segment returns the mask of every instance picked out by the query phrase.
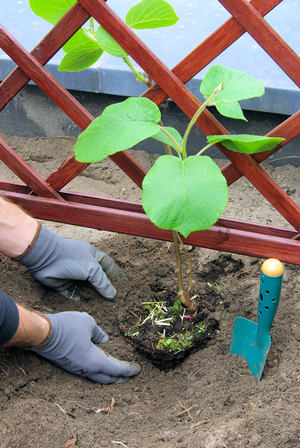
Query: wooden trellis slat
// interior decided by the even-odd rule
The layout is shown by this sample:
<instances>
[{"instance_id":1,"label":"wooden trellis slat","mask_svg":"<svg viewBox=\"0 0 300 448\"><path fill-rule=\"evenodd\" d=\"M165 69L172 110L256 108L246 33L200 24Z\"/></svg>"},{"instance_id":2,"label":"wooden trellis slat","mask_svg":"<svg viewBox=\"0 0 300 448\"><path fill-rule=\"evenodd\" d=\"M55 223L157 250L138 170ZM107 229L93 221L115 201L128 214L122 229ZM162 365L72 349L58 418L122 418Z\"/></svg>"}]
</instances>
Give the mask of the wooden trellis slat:
<instances>
[{"instance_id":1,"label":"wooden trellis slat","mask_svg":"<svg viewBox=\"0 0 300 448\"><path fill-rule=\"evenodd\" d=\"M51 184L56 190L60 190L62 188L73 179L82 171L89 165L87 164L80 164L75 160L75 156L73 156L70 158L60 166L58 170L53 172L46 180L49 184ZM128 151L125 151L109 156L112 161L127 174L136 185L141 188L143 179L147 171Z\"/></svg>"},{"instance_id":2,"label":"wooden trellis slat","mask_svg":"<svg viewBox=\"0 0 300 448\"><path fill-rule=\"evenodd\" d=\"M258 12L248 0L218 0L229 12L259 44L269 55L295 83L299 88L300 86L299 57L292 49Z\"/></svg>"},{"instance_id":3,"label":"wooden trellis slat","mask_svg":"<svg viewBox=\"0 0 300 448\"><path fill-rule=\"evenodd\" d=\"M156 84L145 92L144 96L159 104L169 97L191 118L200 105L199 100L186 88L185 83L245 32L250 33L297 85L299 85L300 59L262 17L283 0L219 0L233 16L206 39L170 71L157 57L111 9L103 0L80 0L29 54L4 28L0 26L0 45L19 66L0 85L0 111L29 80L33 79L81 129L85 129L94 118L42 67L91 15L122 45L141 67L155 80ZM0 147L0 157L27 185L0 181L0 189L5 195L21 205L38 218L45 219L165 240L172 240L171 232L158 229L149 221L140 204L125 201L61 191L64 186L89 164L79 164L72 156L44 181L2 141ZM207 231L193 232L187 240L191 244L226 251L262 257L274 256L284 261L300 264L299 238L300 226L300 209L260 167L259 163L267 158L271 153L264 153L252 156L230 152L221 145L216 145L231 161L222 169L229 185L244 174L257 188L292 225L295 229L284 229L244 221L222 218ZM110 157L140 187L146 170L126 151ZM272 153L299 135L300 111L267 135L286 137L286 141L277 147ZM225 134L229 132L206 110L196 123L206 134ZM38 196L29 195L30 190Z\"/></svg>"},{"instance_id":4,"label":"wooden trellis slat","mask_svg":"<svg viewBox=\"0 0 300 448\"><path fill-rule=\"evenodd\" d=\"M124 203L122 211L115 207L111 208L106 206L86 204L66 201L60 202L45 198L37 198L19 193L3 192L6 196L24 208L39 219L54 220L65 223L90 227L91 221L97 221L99 229L106 230L168 241L172 241L172 233L166 230L162 230L152 224L142 209L138 212L126 210L126 220L124 220ZM299 250L300 242L290 238L293 233L289 232L290 239L285 239L279 236L284 234L284 228L276 234L275 228L271 229L275 233L271 236L268 228L268 234L259 232L257 227L253 225L253 231L245 231L245 225L241 231L233 225L234 221L228 220L220 220L209 229L199 232L194 232L186 239L182 239L185 243L197 246L218 250L265 258L276 257L284 262L299 263ZM298 236L295 231L292 236Z\"/></svg>"},{"instance_id":5,"label":"wooden trellis slat","mask_svg":"<svg viewBox=\"0 0 300 448\"><path fill-rule=\"evenodd\" d=\"M63 200L61 196L39 176L36 173L28 164L9 147L1 137L0 140L0 160L6 164L20 179L24 181L31 190L38 195L51 198L55 198L59 200Z\"/></svg>"},{"instance_id":6,"label":"wooden trellis slat","mask_svg":"<svg viewBox=\"0 0 300 448\"><path fill-rule=\"evenodd\" d=\"M104 207L124 211L124 210L136 213L145 214L143 209L142 204L136 202L118 199L104 197L88 194L82 195L84 194L69 191L61 190L61 197L70 203L82 204ZM300 239L300 233L290 228L284 228L277 226L272 226L261 223L254 223L247 221L230 218L226 218L222 217L217 221L216 226L228 229L245 230L248 232L256 232L262 235L268 235L280 238ZM2 191L17 193L22 195L27 194L27 188L24 184L6 181L0 181L0 186Z\"/></svg>"}]
</instances>

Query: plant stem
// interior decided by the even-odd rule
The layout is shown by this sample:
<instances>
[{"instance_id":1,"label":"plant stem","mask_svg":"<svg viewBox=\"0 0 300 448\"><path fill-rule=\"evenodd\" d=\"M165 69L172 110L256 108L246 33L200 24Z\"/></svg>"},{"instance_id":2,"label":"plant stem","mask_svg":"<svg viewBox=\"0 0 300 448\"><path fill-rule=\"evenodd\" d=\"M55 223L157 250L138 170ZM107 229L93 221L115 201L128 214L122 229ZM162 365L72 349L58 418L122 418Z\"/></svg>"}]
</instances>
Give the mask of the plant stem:
<instances>
[{"instance_id":1,"label":"plant stem","mask_svg":"<svg viewBox=\"0 0 300 448\"><path fill-rule=\"evenodd\" d=\"M97 43L98 43L98 42L95 36L95 32L91 29L88 29L88 30L84 28L81 28L82 32L90 39Z\"/></svg>"},{"instance_id":2,"label":"plant stem","mask_svg":"<svg viewBox=\"0 0 300 448\"><path fill-rule=\"evenodd\" d=\"M123 60L129 67L133 73L137 78L138 81L145 83L145 79L143 75L139 74L132 64L128 56L124 56Z\"/></svg>"},{"instance_id":3,"label":"plant stem","mask_svg":"<svg viewBox=\"0 0 300 448\"><path fill-rule=\"evenodd\" d=\"M165 150L166 154L171 155L172 155L172 153L171 146L165 143L163 143ZM161 127L162 128L163 128L163 124L161 119L158 123Z\"/></svg>"},{"instance_id":4,"label":"plant stem","mask_svg":"<svg viewBox=\"0 0 300 448\"><path fill-rule=\"evenodd\" d=\"M176 259L177 267L175 272L176 272L178 280L178 294L183 305L187 308L192 311L196 311L197 310L199 306L198 304L191 301L189 291L185 290L183 281L182 266L183 261L181 256L180 253L179 240L179 236L177 231L172 231L173 240L174 244Z\"/></svg>"},{"instance_id":5,"label":"plant stem","mask_svg":"<svg viewBox=\"0 0 300 448\"><path fill-rule=\"evenodd\" d=\"M207 145L199 151L196 155L198 156L205 152L209 147L213 146L213 144L209 144Z\"/></svg>"},{"instance_id":6,"label":"plant stem","mask_svg":"<svg viewBox=\"0 0 300 448\"><path fill-rule=\"evenodd\" d=\"M174 244L176 259L177 266L175 271L177 275L178 281L178 294L182 303L187 308L192 311L196 311L200 305L191 301L189 292L194 284L192 273L192 265L193 261L189 254L180 237L177 231L172 231L173 240ZM190 281L188 290L186 291L184 287L182 268L183 261L180 253L180 249L179 245L182 247L189 261L189 273ZM176 148L174 148L178 154L181 159L182 153L182 149L178 142L164 129L163 124L161 118L158 124L159 124L163 133L175 144ZM172 150L170 145L163 143L165 150L166 154L172 155ZM152 81L150 77L150 82L146 78L144 82L150 88Z\"/></svg>"},{"instance_id":7,"label":"plant stem","mask_svg":"<svg viewBox=\"0 0 300 448\"><path fill-rule=\"evenodd\" d=\"M173 240L175 249L177 267L175 272L176 272L178 280L178 288L179 286L178 294L183 304L188 307L191 301L187 299L189 299L189 293L187 297L184 288L182 269L182 263L183 261L180 254L179 241L184 246L181 240L177 231L172 231ZM172 151L170 145L163 143L165 148L166 154L172 155ZM170 138L174 141L176 140L172 138L168 132L164 130L162 121L161 119L159 123L163 132Z\"/></svg>"},{"instance_id":8,"label":"plant stem","mask_svg":"<svg viewBox=\"0 0 300 448\"><path fill-rule=\"evenodd\" d=\"M195 283L194 279L193 278L193 259L190 255L186 247L182 241L177 231L177 235L179 242L180 246L185 253L187 258L188 258L189 268L188 272L190 281L189 284L188 291L191 291Z\"/></svg>"},{"instance_id":9,"label":"plant stem","mask_svg":"<svg viewBox=\"0 0 300 448\"><path fill-rule=\"evenodd\" d=\"M178 277L179 295L180 295L184 288L183 284L182 265L182 261L183 261L180 254L178 237L177 236L177 231L174 231L173 229L172 233L174 245L175 250L177 267L176 272Z\"/></svg>"},{"instance_id":10,"label":"plant stem","mask_svg":"<svg viewBox=\"0 0 300 448\"><path fill-rule=\"evenodd\" d=\"M181 148L177 141L164 129L162 119L160 119L160 121L158 123L161 127L162 132L164 132L178 148L178 151L177 151L180 155L181 151ZM144 80L145 85L149 88L152 86L152 79L148 74L147 76ZM172 151L171 146L165 143L163 143L165 150L166 154L168 155L172 155Z\"/></svg>"},{"instance_id":11,"label":"plant stem","mask_svg":"<svg viewBox=\"0 0 300 448\"><path fill-rule=\"evenodd\" d=\"M161 131L173 142L176 147L177 148L174 148L176 151L180 156L181 158L182 150L182 149L179 143L166 131L164 127L161 127Z\"/></svg>"},{"instance_id":12,"label":"plant stem","mask_svg":"<svg viewBox=\"0 0 300 448\"><path fill-rule=\"evenodd\" d=\"M224 88L223 83L222 83L215 89L210 97L202 104L193 117L190 122L186 130L183 141L182 150L184 160L187 156L186 151L186 143L187 139L192 127L195 123L205 108L210 104L212 100L216 95L218 93Z\"/></svg>"},{"instance_id":13,"label":"plant stem","mask_svg":"<svg viewBox=\"0 0 300 448\"><path fill-rule=\"evenodd\" d=\"M148 75L147 75L144 82L148 89L149 88L152 86L152 78Z\"/></svg>"}]
</instances>

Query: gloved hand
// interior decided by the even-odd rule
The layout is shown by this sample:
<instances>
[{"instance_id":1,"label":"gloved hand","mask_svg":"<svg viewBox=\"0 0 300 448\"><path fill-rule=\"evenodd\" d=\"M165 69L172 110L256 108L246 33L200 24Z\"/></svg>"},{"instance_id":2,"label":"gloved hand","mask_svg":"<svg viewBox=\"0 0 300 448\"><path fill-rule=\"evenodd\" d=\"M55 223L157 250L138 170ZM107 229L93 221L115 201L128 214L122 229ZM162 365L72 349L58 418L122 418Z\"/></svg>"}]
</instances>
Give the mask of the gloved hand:
<instances>
[{"instance_id":1,"label":"gloved hand","mask_svg":"<svg viewBox=\"0 0 300 448\"><path fill-rule=\"evenodd\" d=\"M42 225L38 236L29 252L18 261L28 268L41 283L57 291L67 298L71 298L75 300L80 299L74 293L74 280L88 280L102 296L109 300L115 299L117 293L115 289L107 278L106 274L115 278L122 278L127 279L125 275L112 258L97 249L88 243L80 241L64 238L54 233Z\"/></svg>"},{"instance_id":2,"label":"gloved hand","mask_svg":"<svg viewBox=\"0 0 300 448\"><path fill-rule=\"evenodd\" d=\"M95 344L104 344L108 342L108 335L98 326L93 317L86 313L74 312L63 312L55 314L46 314L52 325L52 332L49 341L41 348L32 350L47 359L66 370L78 375L87 377L97 382L106 384L113 383L122 383L128 381L130 377L139 374L141 370L140 364L121 361L107 355L99 348Z\"/></svg>"}]
</instances>

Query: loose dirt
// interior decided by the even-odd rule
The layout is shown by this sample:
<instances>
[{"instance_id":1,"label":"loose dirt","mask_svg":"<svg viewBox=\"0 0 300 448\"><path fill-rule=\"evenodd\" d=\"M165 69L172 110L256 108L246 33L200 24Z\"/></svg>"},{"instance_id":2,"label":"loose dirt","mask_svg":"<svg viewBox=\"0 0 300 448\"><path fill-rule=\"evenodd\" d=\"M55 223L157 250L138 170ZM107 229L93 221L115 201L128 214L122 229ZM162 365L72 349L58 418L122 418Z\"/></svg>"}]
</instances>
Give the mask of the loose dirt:
<instances>
[{"instance_id":1,"label":"loose dirt","mask_svg":"<svg viewBox=\"0 0 300 448\"><path fill-rule=\"evenodd\" d=\"M300 447L300 367L299 352L300 330L300 268L286 263L281 299L271 332L272 343L261 382L257 382L247 367L246 360L227 352L236 316L242 316L256 322L261 260L197 248L191 248L195 262L195 279L222 293L217 316L220 322L220 331L203 349L193 353L177 367L169 371L161 371L124 339L119 329L119 321L126 310L153 296L150 285L158 279L167 287L175 287L175 264L172 245L165 242L48 222L43 223L62 236L88 241L114 258L127 275L128 281L114 282L119 294L113 303L106 301L87 283L78 284L77 293L82 298L76 302L69 300L39 284L30 273L16 262L1 256L1 290L20 302L44 313L55 313L74 310L89 312L110 336L105 351L120 359L138 361L142 366L142 374L122 385L101 385L66 372L33 353L16 349L1 349L0 354L0 448L63 448L69 445L84 448L116 447L139 448L244 448ZM67 186L69 190L140 201L141 192L109 159L88 168ZM28 139L1 135L44 178L72 154L74 138L50 138ZM244 219L288 227L289 225L255 189L247 180L241 179L230 187L229 203L224 215ZM263 167L277 181L296 203L300 204L299 169L290 165L277 168L265 163ZM156 157L137 150L135 155L147 169ZM1 178L8 180L16 179L2 163L0 169ZM113 412L99 411L109 407L114 400Z\"/></svg>"}]
</instances>

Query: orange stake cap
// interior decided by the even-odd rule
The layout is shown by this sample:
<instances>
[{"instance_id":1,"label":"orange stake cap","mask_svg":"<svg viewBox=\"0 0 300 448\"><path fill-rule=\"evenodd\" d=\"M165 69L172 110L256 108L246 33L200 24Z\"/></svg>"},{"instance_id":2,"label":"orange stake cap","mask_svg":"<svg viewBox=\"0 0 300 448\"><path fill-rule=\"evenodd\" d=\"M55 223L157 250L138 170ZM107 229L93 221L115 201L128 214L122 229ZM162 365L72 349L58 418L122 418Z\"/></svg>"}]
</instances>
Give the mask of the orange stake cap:
<instances>
[{"instance_id":1,"label":"orange stake cap","mask_svg":"<svg viewBox=\"0 0 300 448\"><path fill-rule=\"evenodd\" d=\"M262 272L266 275L272 277L278 276L282 274L284 269L283 266L283 264L278 260L274 258L271 258L267 260L262 264Z\"/></svg>"}]
</instances>

